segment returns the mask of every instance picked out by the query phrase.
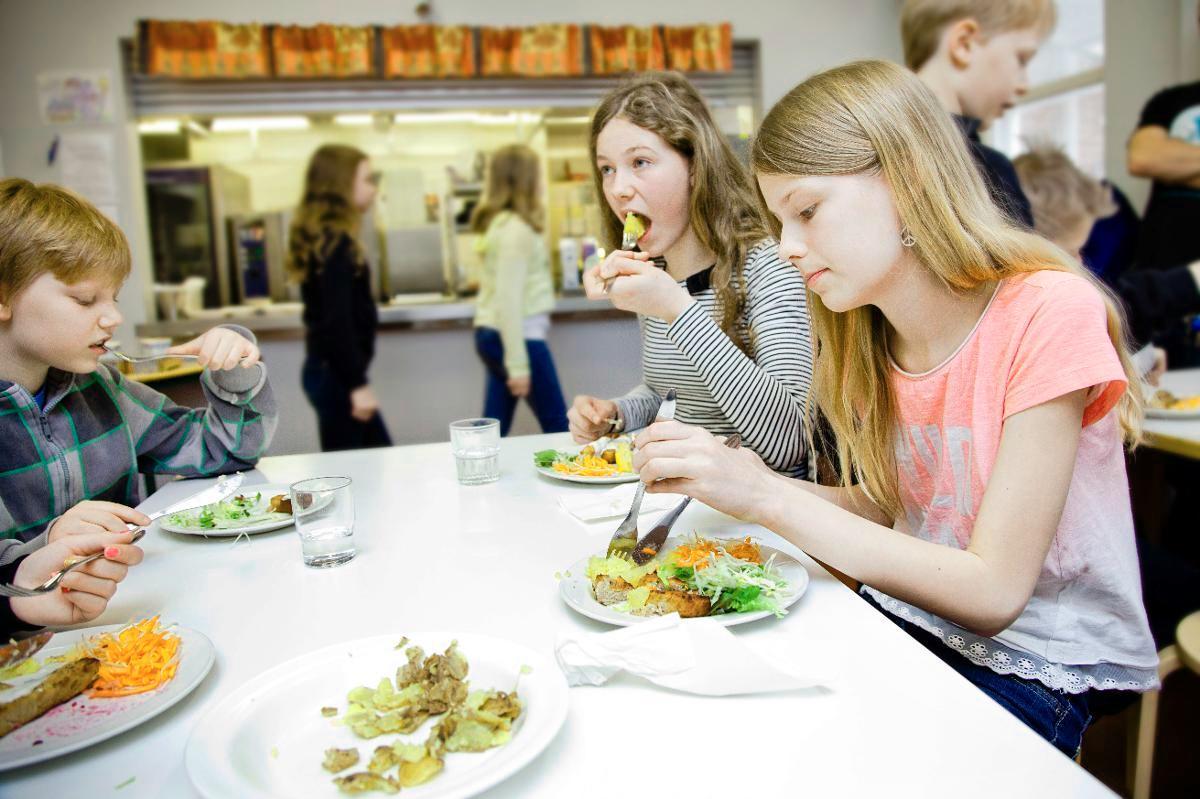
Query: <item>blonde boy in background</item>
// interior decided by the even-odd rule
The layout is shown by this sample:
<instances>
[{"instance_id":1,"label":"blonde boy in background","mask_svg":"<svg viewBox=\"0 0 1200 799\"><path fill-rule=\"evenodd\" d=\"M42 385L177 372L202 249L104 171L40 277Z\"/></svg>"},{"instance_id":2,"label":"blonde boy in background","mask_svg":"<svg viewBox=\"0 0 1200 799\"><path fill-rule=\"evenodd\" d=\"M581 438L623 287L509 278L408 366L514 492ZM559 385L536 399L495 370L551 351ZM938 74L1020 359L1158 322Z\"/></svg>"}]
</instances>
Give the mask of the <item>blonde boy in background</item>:
<instances>
[{"instance_id":1,"label":"blonde boy in background","mask_svg":"<svg viewBox=\"0 0 1200 799\"><path fill-rule=\"evenodd\" d=\"M951 113L969 144L972 155L996 204L1010 219L1031 229L1034 223L1029 204L1008 157L981 142L980 135L1028 90L1027 67L1056 24L1056 11L1053 0L906 0L901 10L901 32L905 62L931 90L944 109Z\"/></svg>"}]
</instances>

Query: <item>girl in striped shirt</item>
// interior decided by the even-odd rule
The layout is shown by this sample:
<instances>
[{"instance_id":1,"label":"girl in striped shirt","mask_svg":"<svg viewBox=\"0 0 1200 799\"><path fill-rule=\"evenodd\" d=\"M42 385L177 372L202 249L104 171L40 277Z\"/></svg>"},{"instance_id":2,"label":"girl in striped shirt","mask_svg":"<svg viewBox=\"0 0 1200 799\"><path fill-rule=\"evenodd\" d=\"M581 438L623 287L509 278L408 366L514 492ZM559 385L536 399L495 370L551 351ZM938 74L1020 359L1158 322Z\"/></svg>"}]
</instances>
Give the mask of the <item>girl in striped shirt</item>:
<instances>
[{"instance_id":1,"label":"girl in striped shirt","mask_svg":"<svg viewBox=\"0 0 1200 799\"><path fill-rule=\"evenodd\" d=\"M581 444L618 429L639 429L653 421L665 391L675 387L678 399L675 418L719 435L736 434L773 469L796 476L807 474L803 417L812 371L812 355L803 279L799 272L779 258L747 175L692 84L676 73L649 73L630 80L606 96L593 117L590 139L597 194L611 208L604 225L610 255L583 276L588 296L637 313L641 324L643 383L614 400L577 396L568 414L572 434ZM646 226L635 251L619 249L624 219L636 213Z\"/></svg>"}]
</instances>

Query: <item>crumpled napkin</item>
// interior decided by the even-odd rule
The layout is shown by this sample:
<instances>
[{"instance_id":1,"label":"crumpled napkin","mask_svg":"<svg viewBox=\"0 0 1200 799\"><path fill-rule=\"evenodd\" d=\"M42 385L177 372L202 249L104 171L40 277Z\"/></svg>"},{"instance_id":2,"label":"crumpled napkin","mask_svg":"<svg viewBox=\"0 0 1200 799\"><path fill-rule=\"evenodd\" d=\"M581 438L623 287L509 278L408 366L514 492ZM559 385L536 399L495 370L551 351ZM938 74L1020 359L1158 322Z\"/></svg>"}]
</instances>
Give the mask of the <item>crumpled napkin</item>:
<instances>
[{"instance_id":1,"label":"crumpled napkin","mask_svg":"<svg viewBox=\"0 0 1200 799\"><path fill-rule=\"evenodd\" d=\"M769 660L739 639L723 626L708 618L688 619L685 625L678 614L669 614L614 631L599 633L576 632L560 634L555 645L556 658L570 685L602 685L618 672L625 671L667 688L701 695L716 696L774 692L809 688L822 684L822 678L803 675Z\"/></svg>"},{"instance_id":2,"label":"crumpled napkin","mask_svg":"<svg viewBox=\"0 0 1200 799\"><path fill-rule=\"evenodd\" d=\"M586 523L613 518L623 518L629 511L637 485L636 481L619 485L614 488L601 492L580 492L558 497L560 506L579 521ZM660 512L673 507L685 497L679 494L654 494L646 493L639 513Z\"/></svg>"}]
</instances>

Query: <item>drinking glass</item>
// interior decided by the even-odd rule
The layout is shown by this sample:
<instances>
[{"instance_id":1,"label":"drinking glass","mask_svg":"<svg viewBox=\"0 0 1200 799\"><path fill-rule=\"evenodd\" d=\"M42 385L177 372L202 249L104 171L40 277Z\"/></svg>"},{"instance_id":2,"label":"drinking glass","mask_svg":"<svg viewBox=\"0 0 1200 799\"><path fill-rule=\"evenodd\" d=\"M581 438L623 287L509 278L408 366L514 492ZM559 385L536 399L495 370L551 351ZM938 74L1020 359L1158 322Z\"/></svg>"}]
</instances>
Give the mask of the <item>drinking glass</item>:
<instances>
[{"instance_id":1,"label":"drinking glass","mask_svg":"<svg viewBox=\"0 0 1200 799\"><path fill-rule=\"evenodd\" d=\"M451 422L450 427L451 446L456 462L458 481L463 485L477 485L496 481L500 476L499 457L499 420L492 418L474 418Z\"/></svg>"},{"instance_id":2,"label":"drinking glass","mask_svg":"<svg viewBox=\"0 0 1200 799\"><path fill-rule=\"evenodd\" d=\"M300 481L291 485L290 490L295 525L300 538L304 563L308 566L318 568L333 567L346 563L355 556L356 550L353 538L354 510L351 478L346 477L319 477Z\"/></svg>"}]
</instances>

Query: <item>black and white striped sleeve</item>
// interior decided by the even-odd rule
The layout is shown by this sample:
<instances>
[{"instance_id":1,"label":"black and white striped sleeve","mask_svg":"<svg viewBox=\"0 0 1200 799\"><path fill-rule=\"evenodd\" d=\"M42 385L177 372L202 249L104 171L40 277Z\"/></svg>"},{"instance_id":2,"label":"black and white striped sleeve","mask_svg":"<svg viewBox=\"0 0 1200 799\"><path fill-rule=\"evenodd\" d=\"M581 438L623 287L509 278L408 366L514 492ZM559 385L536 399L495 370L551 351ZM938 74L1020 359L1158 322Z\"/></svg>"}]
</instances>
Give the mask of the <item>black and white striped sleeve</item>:
<instances>
[{"instance_id":1,"label":"black and white striped sleeve","mask_svg":"<svg viewBox=\"0 0 1200 799\"><path fill-rule=\"evenodd\" d=\"M793 470L805 460L804 407L812 379L812 351L804 283L799 271L778 259L774 244L763 244L751 251L744 274L747 288L745 319L752 333L754 360L741 351L706 310L697 303L681 314L667 330L667 337L699 372L714 400L742 438L744 445L753 450L773 469L783 471Z\"/></svg>"}]
</instances>

